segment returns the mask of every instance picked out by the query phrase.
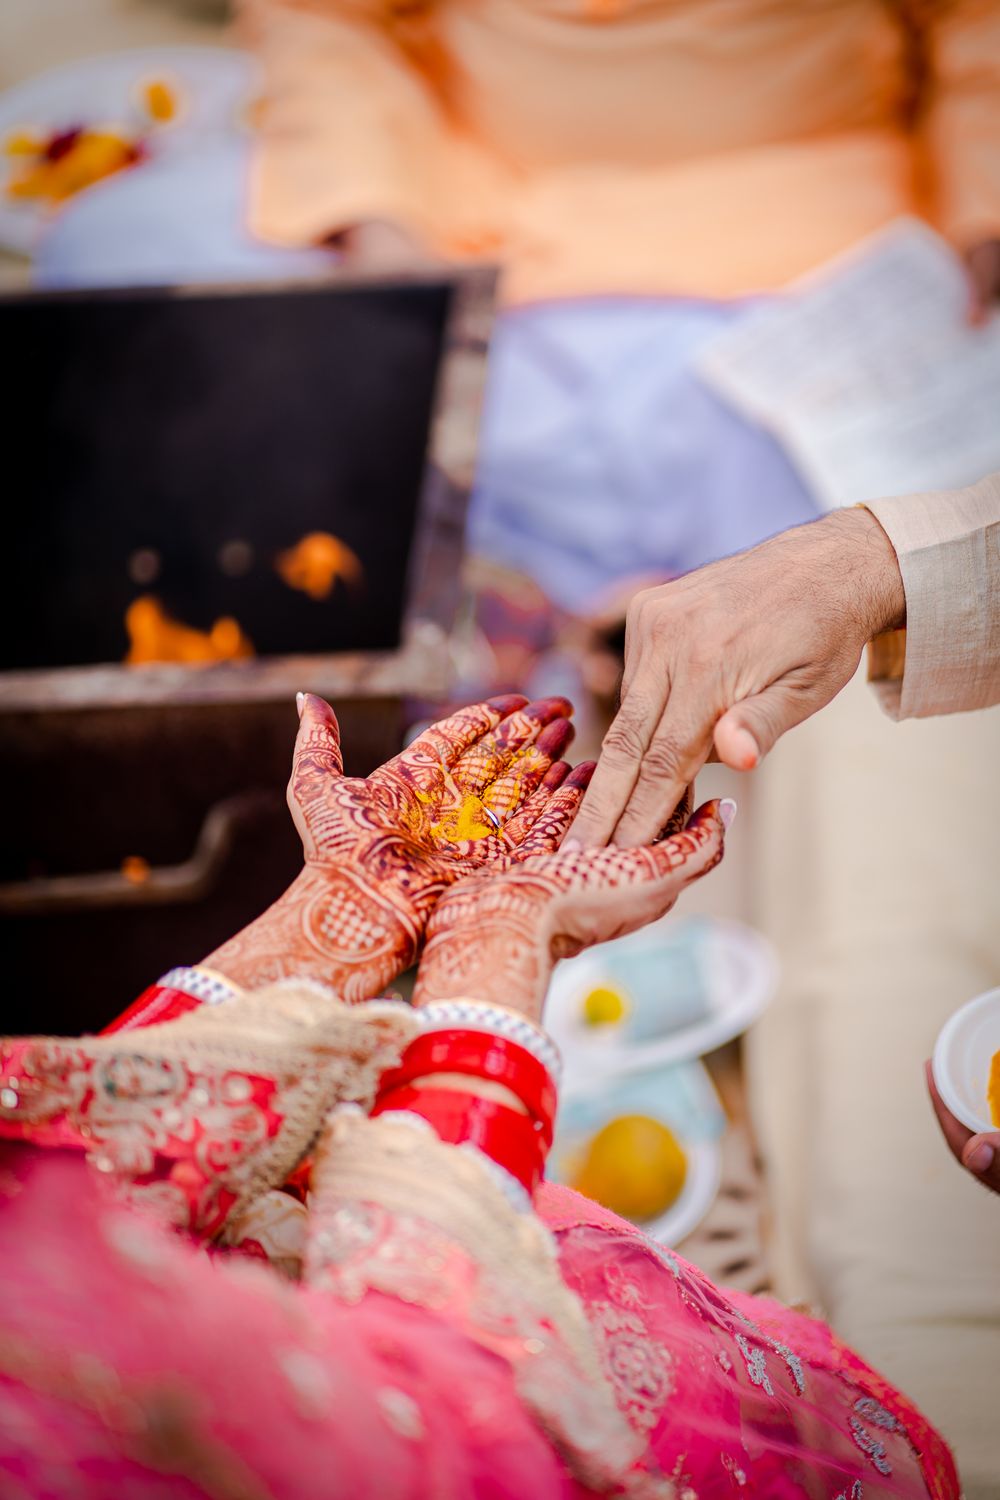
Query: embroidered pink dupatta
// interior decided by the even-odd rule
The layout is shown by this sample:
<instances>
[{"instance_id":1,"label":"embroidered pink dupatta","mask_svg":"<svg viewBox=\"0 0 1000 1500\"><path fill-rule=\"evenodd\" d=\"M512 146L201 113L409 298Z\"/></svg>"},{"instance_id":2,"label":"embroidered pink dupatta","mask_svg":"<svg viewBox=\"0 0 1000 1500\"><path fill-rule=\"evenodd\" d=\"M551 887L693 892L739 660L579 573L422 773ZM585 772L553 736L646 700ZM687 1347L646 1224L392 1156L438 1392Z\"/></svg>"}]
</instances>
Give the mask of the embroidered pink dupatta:
<instances>
[{"instance_id":1,"label":"embroidered pink dupatta","mask_svg":"<svg viewBox=\"0 0 1000 1500\"><path fill-rule=\"evenodd\" d=\"M591 1493L574 1480L518 1398L509 1365L464 1335L449 1317L447 1286L433 1309L374 1292L349 1305L313 1288L284 1284L269 1267L208 1257L109 1200L79 1158L2 1146L0 1158L0 1494L9 1500L323 1500L465 1500L579 1500ZM563 1277L585 1306L616 1400L647 1445L640 1469L658 1493L694 1500L734 1495L817 1500L958 1500L958 1484L948 1449L913 1407L817 1323L765 1301L719 1292L695 1269L573 1193L546 1186L537 1206L556 1237Z\"/></svg>"},{"instance_id":2,"label":"embroidered pink dupatta","mask_svg":"<svg viewBox=\"0 0 1000 1500\"><path fill-rule=\"evenodd\" d=\"M679 1482L678 1499L740 1494L787 1500L804 1496L856 1500L927 1494L933 1500L956 1500L960 1489L950 1449L912 1403L837 1339L826 1325L772 1300L718 1289L695 1266L646 1238L637 1228L567 1189L545 1183L535 1206L558 1240L563 1278L582 1300L601 1346L619 1405L645 1433L659 1467Z\"/></svg>"}]
</instances>

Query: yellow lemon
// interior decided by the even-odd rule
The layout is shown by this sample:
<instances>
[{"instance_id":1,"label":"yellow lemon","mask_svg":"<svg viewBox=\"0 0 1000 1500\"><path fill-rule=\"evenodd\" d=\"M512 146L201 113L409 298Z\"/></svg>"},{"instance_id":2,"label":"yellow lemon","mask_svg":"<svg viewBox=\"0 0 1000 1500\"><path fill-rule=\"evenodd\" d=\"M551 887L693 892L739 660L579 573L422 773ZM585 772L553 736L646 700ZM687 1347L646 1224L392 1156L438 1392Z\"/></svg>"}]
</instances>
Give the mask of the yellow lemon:
<instances>
[{"instance_id":1,"label":"yellow lemon","mask_svg":"<svg viewBox=\"0 0 1000 1500\"><path fill-rule=\"evenodd\" d=\"M1000 1127L1000 1050L993 1055L988 1086L988 1100L993 1124Z\"/></svg>"},{"instance_id":2,"label":"yellow lemon","mask_svg":"<svg viewBox=\"0 0 1000 1500\"><path fill-rule=\"evenodd\" d=\"M628 1115L612 1120L594 1136L573 1185L579 1191L624 1218L641 1221L657 1217L675 1202L683 1187L687 1170L685 1156L673 1133L659 1121L643 1115Z\"/></svg>"},{"instance_id":3,"label":"yellow lemon","mask_svg":"<svg viewBox=\"0 0 1000 1500\"><path fill-rule=\"evenodd\" d=\"M626 1013L627 1007L624 999L617 991L607 987L597 987L589 992L583 1003L583 1014L585 1022L590 1026L597 1026L621 1022Z\"/></svg>"}]
</instances>

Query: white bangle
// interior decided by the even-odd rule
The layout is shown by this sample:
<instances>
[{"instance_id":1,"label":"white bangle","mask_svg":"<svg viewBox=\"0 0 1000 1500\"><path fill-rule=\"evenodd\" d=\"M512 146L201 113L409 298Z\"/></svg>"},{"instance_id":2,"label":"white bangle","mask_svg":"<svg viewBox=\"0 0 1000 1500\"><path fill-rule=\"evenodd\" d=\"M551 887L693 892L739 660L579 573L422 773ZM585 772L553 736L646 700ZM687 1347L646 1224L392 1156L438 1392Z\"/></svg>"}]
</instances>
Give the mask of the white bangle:
<instances>
[{"instance_id":1,"label":"white bangle","mask_svg":"<svg viewBox=\"0 0 1000 1500\"><path fill-rule=\"evenodd\" d=\"M549 1073L556 1087L561 1083L562 1061L558 1048L547 1033L519 1013L497 1004L463 998L438 1001L416 1008L414 1012L421 1030L425 1032L456 1028L478 1031L506 1038L518 1044L538 1059Z\"/></svg>"},{"instance_id":2,"label":"white bangle","mask_svg":"<svg viewBox=\"0 0 1000 1500\"><path fill-rule=\"evenodd\" d=\"M237 998L242 991L213 970L186 966L176 966L169 971L157 981L159 986L181 991L190 995L206 1005L216 1005Z\"/></svg>"}]
</instances>

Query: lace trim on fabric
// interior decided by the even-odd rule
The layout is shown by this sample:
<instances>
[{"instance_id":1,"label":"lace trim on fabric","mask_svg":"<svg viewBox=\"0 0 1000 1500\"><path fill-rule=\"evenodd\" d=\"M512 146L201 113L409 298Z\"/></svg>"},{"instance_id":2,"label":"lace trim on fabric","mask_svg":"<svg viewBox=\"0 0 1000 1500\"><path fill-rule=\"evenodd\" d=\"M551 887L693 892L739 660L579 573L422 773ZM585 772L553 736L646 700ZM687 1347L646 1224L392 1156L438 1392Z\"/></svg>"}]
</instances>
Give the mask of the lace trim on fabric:
<instances>
[{"instance_id":1,"label":"lace trim on fabric","mask_svg":"<svg viewBox=\"0 0 1000 1500\"><path fill-rule=\"evenodd\" d=\"M372 1120L348 1111L333 1113L315 1154L305 1279L349 1304L373 1290L438 1311L458 1324L469 1338L509 1361L520 1398L559 1449L572 1472L590 1487L602 1492L673 1496L673 1486L633 1469L645 1446L618 1409L603 1371L584 1310L560 1277L554 1243L536 1216L517 1213L474 1156L436 1140L389 1115Z\"/></svg>"},{"instance_id":2,"label":"lace trim on fabric","mask_svg":"<svg viewBox=\"0 0 1000 1500\"><path fill-rule=\"evenodd\" d=\"M290 980L137 1032L69 1041L44 1038L0 1040L0 1121L15 1126L23 1139L82 1147L97 1170L128 1183L128 1197L168 1223L213 1234L261 1194L281 1183L307 1153L331 1107L348 1099L370 1108L382 1073L397 1062L417 1027L410 1007L390 1001L344 1006L321 985ZM170 1173L171 1163L192 1162L182 1184Z\"/></svg>"}]
</instances>

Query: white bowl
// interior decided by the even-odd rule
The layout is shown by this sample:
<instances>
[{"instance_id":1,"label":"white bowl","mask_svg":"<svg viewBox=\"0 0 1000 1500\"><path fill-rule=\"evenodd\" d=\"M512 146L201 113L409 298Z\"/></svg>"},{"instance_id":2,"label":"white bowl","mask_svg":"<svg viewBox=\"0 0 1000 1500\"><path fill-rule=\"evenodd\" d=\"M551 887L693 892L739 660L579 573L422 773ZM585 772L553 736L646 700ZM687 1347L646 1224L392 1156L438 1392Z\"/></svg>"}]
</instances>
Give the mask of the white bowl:
<instances>
[{"instance_id":1,"label":"white bowl","mask_svg":"<svg viewBox=\"0 0 1000 1500\"><path fill-rule=\"evenodd\" d=\"M939 1034L932 1059L932 1070L937 1089L944 1103L954 1116L973 1132L992 1131L997 1128L990 1119L987 1097L988 1079L992 1057L1000 1048L1000 987L973 999L952 1015Z\"/></svg>"}]
</instances>

